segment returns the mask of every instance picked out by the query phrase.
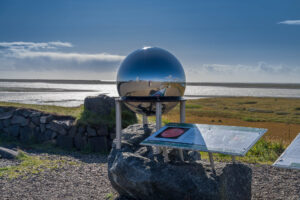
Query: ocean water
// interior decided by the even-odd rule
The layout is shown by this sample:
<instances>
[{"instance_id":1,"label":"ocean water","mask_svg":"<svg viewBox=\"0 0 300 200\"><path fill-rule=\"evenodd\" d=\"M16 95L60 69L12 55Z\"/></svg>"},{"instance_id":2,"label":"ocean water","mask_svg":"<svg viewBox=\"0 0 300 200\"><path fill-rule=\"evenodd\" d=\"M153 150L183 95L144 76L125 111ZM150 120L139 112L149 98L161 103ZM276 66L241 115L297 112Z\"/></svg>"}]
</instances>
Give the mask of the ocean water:
<instances>
[{"instance_id":1,"label":"ocean water","mask_svg":"<svg viewBox=\"0 0 300 200\"><path fill-rule=\"evenodd\" d=\"M0 101L25 103L30 104L55 105L72 107L82 104L85 97L90 96L95 96L101 94L105 94L114 97L118 96L116 85L112 84L67 84L55 83L23 82L0 82ZM251 88L231 87L209 86L187 86L185 93L185 97L190 98L219 97L228 96L228 97L235 96L239 96L243 97L247 96L258 97L281 97L300 98L300 89L288 89L266 88Z\"/></svg>"}]
</instances>

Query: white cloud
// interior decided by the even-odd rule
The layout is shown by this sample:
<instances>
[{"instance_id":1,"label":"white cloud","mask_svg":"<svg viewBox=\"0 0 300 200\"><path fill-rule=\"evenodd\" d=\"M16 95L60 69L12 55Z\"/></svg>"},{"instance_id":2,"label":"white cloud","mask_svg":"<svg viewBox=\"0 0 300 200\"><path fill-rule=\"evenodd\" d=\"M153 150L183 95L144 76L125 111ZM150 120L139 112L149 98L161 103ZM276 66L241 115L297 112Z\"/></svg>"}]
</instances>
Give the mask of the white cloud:
<instances>
[{"instance_id":1,"label":"white cloud","mask_svg":"<svg viewBox=\"0 0 300 200\"><path fill-rule=\"evenodd\" d=\"M111 72L116 70L120 63L125 57L121 55L110 54L106 53L88 53L68 52L64 52L59 49L67 47L70 49L74 46L70 43L66 42L54 41L56 42L45 42L41 43L29 42L0 42L0 71L9 71L19 73L30 70L35 72L40 71L70 71L70 73L74 71L89 72L106 73Z\"/></svg>"},{"instance_id":2,"label":"white cloud","mask_svg":"<svg viewBox=\"0 0 300 200\"><path fill-rule=\"evenodd\" d=\"M38 43L34 42L25 42L19 41L17 42L0 42L0 47L12 50L30 49L32 50L35 49L35 50L40 49L54 49L58 47L70 47L74 46L70 43L68 42L52 41L54 42L42 42Z\"/></svg>"},{"instance_id":3,"label":"white cloud","mask_svg":"<svg viewBox=\"0 0 300 200\"><path fill-rule=\"evenodd\" d=\"M204 81L212 82L299 82L300 70L300 66L288 66L283 64L273 65L269 64L265 62L261 61L254 65L246 65L238 64L234 65L222 64L204 64L200 66L196 67L191 66L186 68L187 80L198 81L206 82Z\"/></svg>"},{"instance_id":4,"label":"white cloud","mask_svg":"<svg viewBox=\"0 0 300 200\"><path fill-rule=\"evenodd\" d=\"M108 54L106 53L92 54L78 53L74 53L54 52L44 52L38 51L40 52L30 51L17 51L19 52L15 52L12 56L18 58L29 58L33 59L38 58L49 58L55 60L66 60L64 61L71 60L80 62L95 61L99 61L114 62L118 62L124 59L124 56Z\"/></svg>"},{"instance_id":5,"label":"white cloud","mask_svg":"<svg viewBox=\"0 0 300 200\"><path fill-rule=\"evenodd\" d=\"M277 23L279 24L294 25L300 25L300 20L287 20L283 21Z\"/></svg>"}]
</instances>

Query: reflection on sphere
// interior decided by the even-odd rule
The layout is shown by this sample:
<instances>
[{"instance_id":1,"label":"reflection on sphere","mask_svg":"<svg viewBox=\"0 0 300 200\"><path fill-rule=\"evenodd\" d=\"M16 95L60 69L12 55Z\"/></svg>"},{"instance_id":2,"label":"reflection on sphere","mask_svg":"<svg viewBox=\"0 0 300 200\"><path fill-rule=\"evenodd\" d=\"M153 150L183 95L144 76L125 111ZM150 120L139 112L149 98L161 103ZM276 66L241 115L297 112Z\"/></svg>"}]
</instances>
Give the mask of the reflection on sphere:
<instances>
[{"instance_id":1,"label":"reflection on sphere","mask_svg":"<svg viewBox=\"0 0 300 200\"><path fill-rule=\"evenodd\" d=\"M146 48L139 49L127 56L120 66L117 76L117 88L118 92L121 97L182 97L184 93L186 84L185 74L182 66L175 56L163 49L155 47L144 47ZM155 115L155 103L145 102L126 102L125 105L135 112L146 115ZM164 114L176 106L177 102L162 102L162 111Z\"/></svg>"}]
</instances>

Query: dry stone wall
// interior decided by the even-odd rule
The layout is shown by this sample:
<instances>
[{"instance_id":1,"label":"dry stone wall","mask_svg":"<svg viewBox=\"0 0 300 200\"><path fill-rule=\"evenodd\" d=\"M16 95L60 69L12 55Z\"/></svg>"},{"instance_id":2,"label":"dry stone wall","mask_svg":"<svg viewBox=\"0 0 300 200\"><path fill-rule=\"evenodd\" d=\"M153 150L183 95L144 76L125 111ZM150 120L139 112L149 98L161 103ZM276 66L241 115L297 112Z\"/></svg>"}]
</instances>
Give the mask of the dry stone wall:
<instances>
[{"instance_id":1,"label":"dry stone wall","mask_svg":"<svg viewBox=\"0 0 300 200\"><path fill-rule=\"evenodd\" d=\"M23 143L39 143L50 142L65 149L89 150L95 152L103 152L108 151L111 147L112 141L115 137L115 133L112 133L105 124L96 126L97 128L86 125L74 125L75 119L70 116L60 116L42 112L36 110L19 108L9 107L0 107L0 135L17 139Z\"/></svg>"}]
</instances>

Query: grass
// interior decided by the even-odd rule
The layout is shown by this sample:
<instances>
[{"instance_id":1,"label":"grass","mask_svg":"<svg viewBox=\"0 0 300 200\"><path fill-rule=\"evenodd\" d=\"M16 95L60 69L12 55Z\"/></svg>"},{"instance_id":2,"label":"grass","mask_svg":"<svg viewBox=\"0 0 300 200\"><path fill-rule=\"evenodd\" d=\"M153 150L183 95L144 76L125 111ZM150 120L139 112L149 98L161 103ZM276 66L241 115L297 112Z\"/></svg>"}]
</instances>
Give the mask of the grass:
<instances>
[{"instance_id":1,"label":"grass","mask_svg":"<svg viewBox=\"0 0 300 200\"><path fill-rule=\"evenodd\" d=\"M38 156L30 156L23 152L24 151L19 151L17 158L20 162L18 165L14 166L9 166L0 168L0 177L7 177L10 179L12 179L20 177L27 178L29 175L36 174L40 173L46 170L53 170L61 167L66 164L70 164L72 165L76 164L75 162L67 161L62 159L58 160L52 160Z\"/></svg>"},{"instance_id":2,"label":"grass","mask_svg":"<svg viewBox=\"0 0 300 200\"><path fill-rule=\"evenodd\" d=\"M106 196L106 200L113 200L114 198L114 194L112 193L108 193Z\"/></svg>"},{"instance_id":3,"label":"grass","mask_svg":"<svg viewBox=\"0 0 300 200\"><path fill-rule=\"evenodd\" d=\"M188 100L186 104L186 123L192 123L215 124L223 125L244 126L250 127L267 128L268 132L263 137L245 156L237 159L248 163L249 162L270 163L274 161L290 143L300 131L300 99L278 98L235 97L237 98L208 98L193 100ZM10 106L36 109L41 111L63 115L71 115L75 117L79 123L87 123L96 124L104 120L114 126L113 122L115 121L114 114L104 117L100 117L92 113L85 112L83 106L68 108L56 106L46 106L10 103L6 103L0 102L0 106ZM163 115L162 120L164 125L170 122L179 122L179 104L175 108L168 113ZM126 114L122 113L123 127L134 121L125 122L131 117ZM230 156L215 154L216 159L225 160L231 160ZM155 122L155 117L149 117L149 122ZM142 122L142 117L138 115L138 121ZM201 153L205 159L206 153ZM285 113L284 115L277 113Z\"/></svg>"},{"instance_id":4,"label":"grass","mask_svg":"<svg viewBox=\"0 0 300 200\"><path fill-rule=\"evenodd\" d=\"M84 109L83 105L76 107L67 107L48 105L23 104L17 103L4 102L0 102L0 106L7 107L9 106L19 108L24 108L37 110L42 111L48 113L59 115L68 115L72 116L76 119L76 123L79 124L89 125L93 126L97 126L102 123L108 124L110 128L114 127L115 125L115 110L113 109L111 113L109 115L105 116L100 116L97 114ZM135 115L131 112L127 111L129 110L122 109L122 116L123 122L122 120L122 125L124 128L131 124L136 123L137 121Z\"/></svg>"},{"instance_id":5,"label":"grass","mask_svg":"<svg viewBox=\"0 0 300 200\"><path fill-rule=\"evenodd\" d=\"M282 153L285 150L286 146L279 142L275 142L267 141L263 139L261 139L252 147L244 157L236 157L236 160L249 163L271 164L275 163L274 162ZM216 161L229 162L232 160L231 156L223 154L213 154L214 158ZM208 160L209 158L208 153L204 152L201 153L202 159Z\"/></svg>"},{"instance_id":6,"label":"grass","mask_svg":"<svg viewBox=\"0 0 300 200\"><path fill-rule=\"evenodd\" d=\"M266 98L244 97L237 97L235 98L209 98L193 100L189 100L186 105L186 109L187 118L191 120L195 119L199 116L214 117L224 117L228 118L241 119L254 118L261 121L271 122L275 122L290 123L300 124L300 117L294 117L300 109L300 99L276 98ZM176 109L171 111L167 117L170 117L170 115L178 115L179 106L177 106ZM284 115L280 115L280 113L288 113Z\"/></svg>"},{"instance_id":7,"label":"grass","mask_svg":"<svg viewBox=\"0 0 300 200\"><path fill-rule=\"evenodd\" d=\"M83 105L76 107L67 107L48 105L44 105L26 104L17 103L5 102L0 102L0 108L1 106L5 107L12 106L10 107L22 108L33 109L38 110L49 113L60 115L68 115L72 116L76 118L79 118L80 114L83 112L84 108L84 106Z\"/></svg>"},{"instance_id":8,"label":"grass","mask_svg":"<svg viewBox=\"0 0 300 200\"><path fill-rule=\"evenodd\" d=\"M263 128L267 128L268 131L263 138L267 141L280 142L287 146L291 142L300 131L300 116L299 112L300 106L300 99L284 98L268 98L246 97L238 97L234 98L207 98L192 100L188 100L186 104L186 123L193 123L216 124L222 125L245 126ZM165 122L179 122L179 104L172 110L163 116L162 121Z\"/></svg>"}]
</instances>

